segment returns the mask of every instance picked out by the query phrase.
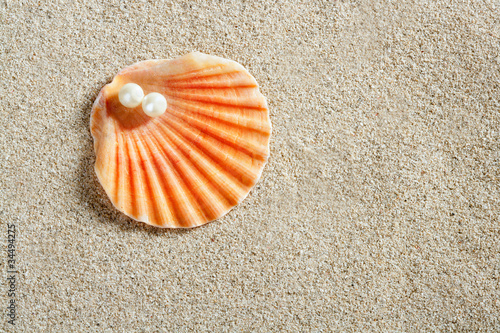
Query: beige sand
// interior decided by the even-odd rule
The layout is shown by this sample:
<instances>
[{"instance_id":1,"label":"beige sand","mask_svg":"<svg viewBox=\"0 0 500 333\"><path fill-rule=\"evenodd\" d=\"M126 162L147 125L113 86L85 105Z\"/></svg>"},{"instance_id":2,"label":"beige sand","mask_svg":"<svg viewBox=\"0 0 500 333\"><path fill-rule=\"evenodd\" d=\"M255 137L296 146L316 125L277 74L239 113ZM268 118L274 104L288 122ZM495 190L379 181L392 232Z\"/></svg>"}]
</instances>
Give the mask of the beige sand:
<instances>
[{"instance_id":1,"label":"beige sand","mask_svg":"<svg viewBox=\"0 0 500 333\"><path fill-rule=\"evenodd\" d=\"M210 4L200 1L64 1L1 0L0 4L1 124L0 140L2 251L1 313L8 304L5 248L8 223L16 223L18 252L17 321L15 328L18 332L289 331L500 331L500 132L500 3L496 1L376 1L216 1ZM159 230L137 224L115 210L98 183L93 171L94 156L89 127L90 108L101 87L121 68L139 60L174 57L196 50L240 61L255 76L268 100L274 128L270 160L258 185L241 205L218 221L191 231ZM3 314L0 329L13 330Z\"/></svg>"}]
</instances>

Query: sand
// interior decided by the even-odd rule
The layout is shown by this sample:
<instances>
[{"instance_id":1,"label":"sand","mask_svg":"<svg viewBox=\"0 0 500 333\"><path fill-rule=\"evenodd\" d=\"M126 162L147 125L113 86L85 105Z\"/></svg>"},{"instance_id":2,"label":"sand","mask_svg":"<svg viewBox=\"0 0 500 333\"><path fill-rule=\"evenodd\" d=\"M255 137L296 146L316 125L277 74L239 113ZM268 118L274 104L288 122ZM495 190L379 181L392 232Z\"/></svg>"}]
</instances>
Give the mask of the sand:
<instances>
[{"instance_id":1,"label":"sand","mask_svg":"<svg viewBox=\"0 0 500 333\"><path fill-rule=\"evenodd\" d=\"M23 332L138 332L313 331L500 331L500 3L496 1L242 1L55 1L1 0L0 5L0 215L2 245L0 302L2 310L0 330ZM95 159L89 127L90 108L99 91L122 68L140 60L178 57L194 50L239 61L254 75L268 101L273 128L271 155L260 182L245 201L221 219L199 228L186 231L160 230L134 222L115 210L92 171ZM8 323L7 224L16 224L16 326Z\"/></svg>"}]
</instances>

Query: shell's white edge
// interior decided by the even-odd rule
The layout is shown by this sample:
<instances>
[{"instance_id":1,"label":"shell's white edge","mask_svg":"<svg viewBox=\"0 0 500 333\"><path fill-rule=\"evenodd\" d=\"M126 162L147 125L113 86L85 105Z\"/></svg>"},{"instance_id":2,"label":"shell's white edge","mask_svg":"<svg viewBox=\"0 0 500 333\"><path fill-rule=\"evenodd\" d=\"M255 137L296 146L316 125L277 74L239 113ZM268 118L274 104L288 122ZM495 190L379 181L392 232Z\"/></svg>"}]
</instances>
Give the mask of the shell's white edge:
<instances>
[{"instance_id":1,"label":"shell's white edge","mask_svg":"<svg viewBox=\"0 0 500 333\"><path fill-rule=\"evenodd\" d=\"M115 208L122 213L133 220L154 227L164 229L192 229L207 225L212 222L221 219L230 212L248 197L254 188L259 182L262 176L264 170L269 160L270 154L269 153L257 177L254 185L250 189L238 202L238 203L230 208L218 217L212 220L210 220L202 224L193 225L187 227L169 224L159 225L153 224L149 222L149 216L141 216L137 219L131 216L117 206L115 204L111 199L110 195L102 185L103 184L101 176L98 171L94 163L94 170L101 186L105 191L110 201ZM272 136L272 124L268 107L267 98L260 92L260 88L257 82L251 73L248 72L245 67L236 61L216 56L206 54L196 51L194 51L183 56L171 59L151 59L137 62L119 71L115 76L122 74L127 72L127 68L141 64L150 62L153 63L159 63L184 57L194 54L199 54L208 57L213 57L222 60L223 63L233 63L238 68L246 71L252 78L255 82L258 93L264 98L265 106L267 110L267 118L270 128L268 145ZM92 129L92 121L95 110L95 106L100 102L103 94L104 88L112 83L112 80L111 82L102 87L96 99L93 104L89 124ZM96 150L96 139L91 130L91 135L93 139L94 147L94 153Z\"/></svg>"}]
</instances>

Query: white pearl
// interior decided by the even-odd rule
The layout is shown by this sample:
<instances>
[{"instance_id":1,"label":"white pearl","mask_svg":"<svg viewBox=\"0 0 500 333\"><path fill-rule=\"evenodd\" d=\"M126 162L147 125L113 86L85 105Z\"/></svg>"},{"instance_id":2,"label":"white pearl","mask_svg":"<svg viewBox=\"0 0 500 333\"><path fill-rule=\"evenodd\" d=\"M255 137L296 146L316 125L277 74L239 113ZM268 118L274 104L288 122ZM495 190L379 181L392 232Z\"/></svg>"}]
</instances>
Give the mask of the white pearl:
<instances>
[{"instance_id":1,"label":"white pearl","mask_svg":"<svg viewBox=\"0 0 500 333\"><path fill-rule=\"evenodd\" d=\"M167 107L167 102L164 96L159 93L154 92L145 96L142 102L142 107L145 114L151 117L156 117L162 115L166 111Z\"/></svg>"},{"instance_id":2,"label":"white pearl","mask_svg":"<svg viewBox=\"0 0 500 333\"><path fill-rule=\"evenodd\" d=\"M120 90L118 95L120 103L124 106L130 108L134 108L138 106L142 101L144 97L144 93L142 88L138 85L134 83L126 83Z\"/></svg>"}]
</instances>

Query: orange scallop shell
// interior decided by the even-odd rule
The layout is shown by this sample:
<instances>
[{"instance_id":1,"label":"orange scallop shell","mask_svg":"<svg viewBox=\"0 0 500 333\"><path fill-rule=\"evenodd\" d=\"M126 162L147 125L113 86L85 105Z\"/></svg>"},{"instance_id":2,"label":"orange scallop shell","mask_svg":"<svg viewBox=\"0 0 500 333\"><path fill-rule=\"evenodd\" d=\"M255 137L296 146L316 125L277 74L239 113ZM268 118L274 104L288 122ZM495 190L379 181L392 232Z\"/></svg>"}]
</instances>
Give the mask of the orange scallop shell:
<instances>
[{"instance_id":1,"label":"orange scallop shell","mask_svg":"<svg viewBox=\"0 0 500 333\"><path fill-rule=\"evenodd\" d=\"M116 75L111 83L103 87L94 104L91 116L91 128L96 156L95 170L99 180L115 207L133 219L159 227L184 228L199 226L222 216L245 198L258 180L269 155L269 143L271 128L266 99L259 91L256 81L240 64L230 60L195 52L173 60L151 60L138 63L124 69ZM167 110L162 116L151 118L144 114L141 106L131 109L122 106L118 99L118 92L123 85L130 82L140 85L145 93L158 92L164 95L168 102Z\"/></svg>"}]
</instances>

